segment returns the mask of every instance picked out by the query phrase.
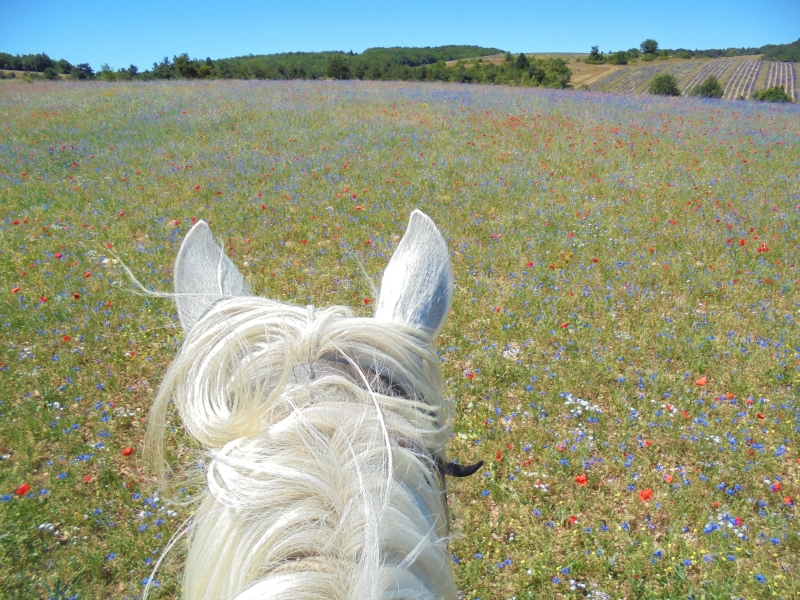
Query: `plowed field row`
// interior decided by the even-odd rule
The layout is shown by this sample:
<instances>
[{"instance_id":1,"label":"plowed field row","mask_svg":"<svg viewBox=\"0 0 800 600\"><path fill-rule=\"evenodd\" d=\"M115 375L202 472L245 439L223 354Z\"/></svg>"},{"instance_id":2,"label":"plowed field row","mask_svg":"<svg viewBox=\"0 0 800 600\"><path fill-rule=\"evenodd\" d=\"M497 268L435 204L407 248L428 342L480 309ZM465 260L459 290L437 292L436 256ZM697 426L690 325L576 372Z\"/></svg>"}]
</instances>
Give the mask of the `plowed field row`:
<instances>
[{"instance_id":1,"label":"plowed field row","mask_svg":"<svg viewBox=\"0 0 800 600\"><path fill-rule=\"evenodd\" d=\"M666 69L666 65L660 64L634 69L628 69L623 72L623 76L606 86L603 91L621 94L632 93L641 85L645 83L657 74Z\"/></svg>"},{"instance_id":2,"label":"plowed field row","mask_svg":"<svg viewBox=\"0 0 800 600\"><path fill-rule=\"evenodd\" d=\"M760 60L746 60L739 63L733 71L725 84L723 98L728 99L749 98L754 90L757 79L763 62Z\"/></svg>"},{"instance_id":3,"label":"plowed field row","mask_svg":"<svg viewBox=\"0 0 800 600\"><path fill-rule=\"evenodd\" d=\"M771 61L769 65L764 87L769 88L778 86L782 86L788 95L792 97L793 101L798 101L796 65L792 62L779 62Z\"/></svg>"},{"instance_id":4,"label":"plowed field row","mask_svg":"<svg viewBox=\"0 0 800 600\"><path fill-rule=\"evenodd\" d=\"M680 82L683 84L681 88L683 95L687 95L696 87L701 84L710 76L715 76L718 80L722 80L724 75L736 61L729 59L717 59L709 61L701 67L701 69L689 77L685 82Z\"/></svg>"},{"instance_id":5,"label":"plowed field row","mask_svg":"<svg viewBox=\"0 0 800 600\"><path fill-rule=\"evenodd\" d=\"M698 67L697 62L686 61L669 66L663 70L663 73L670 73L674 75L679 82L691 73ZM638 91L644 94L649 93L649 86L645 86ZM649 81L645 82L649 84Z\"/></svg>"}]
</instances>

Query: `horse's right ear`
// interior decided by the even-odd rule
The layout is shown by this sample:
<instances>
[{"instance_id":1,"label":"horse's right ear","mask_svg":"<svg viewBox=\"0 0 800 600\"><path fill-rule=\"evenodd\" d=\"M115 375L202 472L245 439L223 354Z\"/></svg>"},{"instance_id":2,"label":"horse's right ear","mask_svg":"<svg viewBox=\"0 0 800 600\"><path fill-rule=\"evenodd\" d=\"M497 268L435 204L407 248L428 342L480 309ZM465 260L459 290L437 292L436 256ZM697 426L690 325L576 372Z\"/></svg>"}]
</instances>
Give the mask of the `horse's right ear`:
<instances>
[{"instance_id":1,"label":"horse's right ear","mask_svg":"<svg viewBox=\"0 0 800 600\"><path fill-rule=\"evenodd\" d=\"M375 318L410 325L424 330L433 335L437 334L443 323L449 310L452 292L452 279L450 261L447 246L441 234L431 219L419 210L414 210L410 217L408 226L383 275Z\"/></svg>"},{"instance_id":2,"label":"horse's right ear","mask_svg":"<svg viewBox=\"0 0 800 600\"><path fill-rule=\"evenodd\" d=\"M227 297L247 295L242 276L235 266L216 243L206 222L202 220L196 223L187 234L182 243L174 266L174 281L178 314L182 327L187 334L207 311L217 302Z\"/></svg>"}]
</instances>

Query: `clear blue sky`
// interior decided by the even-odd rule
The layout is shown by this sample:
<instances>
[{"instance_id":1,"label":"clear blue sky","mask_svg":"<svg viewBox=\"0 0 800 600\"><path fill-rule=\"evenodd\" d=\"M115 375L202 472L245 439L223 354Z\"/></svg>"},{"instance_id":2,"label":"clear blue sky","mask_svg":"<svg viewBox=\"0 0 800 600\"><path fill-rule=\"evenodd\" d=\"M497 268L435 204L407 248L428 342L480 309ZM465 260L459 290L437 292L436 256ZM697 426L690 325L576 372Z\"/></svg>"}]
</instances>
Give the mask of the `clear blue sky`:
<instances>
[{"instance_id":1,"label":"clear blue sky","mask_svg":"<svg viewBox=\"0 0 800 600\"><path fill-rule=\"evenodd\" d=\"M698 0L580 0L520 1L430 0L325 2L318 0L236 0L222 1L200 0L142 0L136 3L119 0L0 0L0 51L15 54L46 52L52 58L65 58L74 64L87 61L96 71L105 62L115 69L134 64L142 70L151 68L153 62L185 52L195 58L217 58L294 51L341 50L359 52L374 46L433 46L449 44L474 44L518 52L587 52L595 44L603 51L633 48L646 38L655 38L661 47L694 49L760 46L767 43L787 43L800 38L800 0L732 0L709 2Z\"/></svg>"}]
</instances>

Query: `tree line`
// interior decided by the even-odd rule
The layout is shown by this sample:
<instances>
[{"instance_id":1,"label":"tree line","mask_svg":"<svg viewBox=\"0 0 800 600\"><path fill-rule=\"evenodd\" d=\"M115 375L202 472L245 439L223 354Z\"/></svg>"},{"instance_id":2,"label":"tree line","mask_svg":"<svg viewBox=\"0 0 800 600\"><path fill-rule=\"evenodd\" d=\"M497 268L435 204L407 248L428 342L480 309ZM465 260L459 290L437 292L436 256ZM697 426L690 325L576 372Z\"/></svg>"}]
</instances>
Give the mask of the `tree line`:
<instances>
[{"instance_id":1,"label":"tree line","mask_svg":"<svg viewBox=\"0 0 800 600\"><path fill-rule=\"evenodd\" d=\"M582 59L585 63L594 64L615 64L624 65L639 59L646 61L661 58L681 58L685 59L698 58L711 58L730 57L750 55L763 55L763 60L800 62L800 40L787 44L770 44L759 47L698 50L690 50L682 48L674 49L659 49L657 40L647 39L641 43L639 48L632 48L627 50L604 53L600 51L598 46L592 46L589 55Z\"/></svg>"}]
</instances>

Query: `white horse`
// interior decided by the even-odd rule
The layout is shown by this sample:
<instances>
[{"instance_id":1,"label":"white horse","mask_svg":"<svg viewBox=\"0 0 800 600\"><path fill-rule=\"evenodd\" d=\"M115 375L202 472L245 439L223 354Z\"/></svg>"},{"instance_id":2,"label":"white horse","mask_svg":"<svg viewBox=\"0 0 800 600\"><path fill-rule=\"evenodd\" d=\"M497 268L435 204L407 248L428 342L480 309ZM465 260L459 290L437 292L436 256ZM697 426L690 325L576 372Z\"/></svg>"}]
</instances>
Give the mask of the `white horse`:
<instances>
[{"instance_id":1,"label":"white horse","mask_svg":"<svg viewBox=\"0 0 800 600\"><path fill-rule=\"evenodd\" d=\"M445 448L451 431L451 402L444 398L435 341L451 303L451 268L446 244L431 219L415 210L403 238L384 272L374 319L357 317L346 307L300 307L249 295L237 269L215 242L205 221L197 222L183 241L174 269L177 312L187 338L165 377L151 411L146 443L161 480L168 467L164 461L163 442L168 405L174 402L186 430L205 449L207 486L189 527L183 594L186 599L453 599L457 597L447 545L449 532L444 475L471 475L481 464L466 468L447 461Z\"/></svg>"}]
</instances>

